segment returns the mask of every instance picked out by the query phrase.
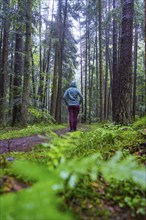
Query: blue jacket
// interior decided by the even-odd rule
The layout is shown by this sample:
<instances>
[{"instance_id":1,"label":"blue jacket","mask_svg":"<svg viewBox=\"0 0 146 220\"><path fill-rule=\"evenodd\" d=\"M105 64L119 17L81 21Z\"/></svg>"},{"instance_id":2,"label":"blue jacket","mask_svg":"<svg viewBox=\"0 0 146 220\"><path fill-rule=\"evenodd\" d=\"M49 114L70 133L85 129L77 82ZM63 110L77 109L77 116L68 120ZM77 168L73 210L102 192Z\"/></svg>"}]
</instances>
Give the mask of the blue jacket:
<instances>
[{"instance_id":1,"label":"blue jacket","mask_svg":"<svg viewBox=\"0 0 146 220\"><path fill-rule=\"evenodd\" d=\"M75 81L72 81L71 83L71 87L66 90L64 94L63 98L66 104L66 105L71 106L78 105L82 103L83 97L81 93L77 88Z\"/></svg>"}]
</instances>

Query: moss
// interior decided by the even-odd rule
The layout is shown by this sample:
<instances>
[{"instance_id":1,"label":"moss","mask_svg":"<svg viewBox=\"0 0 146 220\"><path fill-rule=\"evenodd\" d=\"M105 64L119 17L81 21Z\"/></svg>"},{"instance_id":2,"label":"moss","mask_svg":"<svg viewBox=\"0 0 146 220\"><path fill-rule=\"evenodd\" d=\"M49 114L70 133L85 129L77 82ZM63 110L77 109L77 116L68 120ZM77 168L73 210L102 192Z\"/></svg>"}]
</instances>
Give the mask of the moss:
<instances>
[{"instance_id":1,"label":"moss","mask_svg":"<svg viewBox=\"0 0 146 220\"><path fill-rule=\"evenodd\" d=\"M132 127L134 128L132 129L137 129L135 130L140 129L145 129L146 127L146 116L138 120L134 123Z\"/></svg>"}]
</instances>

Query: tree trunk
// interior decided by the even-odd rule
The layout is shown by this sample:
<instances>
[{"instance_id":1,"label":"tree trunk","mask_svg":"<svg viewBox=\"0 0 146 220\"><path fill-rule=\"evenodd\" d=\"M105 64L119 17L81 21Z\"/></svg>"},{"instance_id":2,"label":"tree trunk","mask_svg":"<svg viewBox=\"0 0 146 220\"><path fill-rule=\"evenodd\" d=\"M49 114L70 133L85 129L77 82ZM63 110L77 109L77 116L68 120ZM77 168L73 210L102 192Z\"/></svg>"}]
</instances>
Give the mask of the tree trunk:
<instances>
[{"instance_id":1,"label":"tree trunk","mask_svg":"<svg viewBox=\"0 0 146 220\"><path fill-rule=\"evenodd\" d=\"M107 120L108 106L108 76L109 64L109 60L108 62L109 58L108 54L109 42L109 22L106 23L106 28L105 33L106 31L105 35L106 33L106 52L104 53L106 53L105 57L106 55L106 60L105 71L105 75L104 90L104 119ZM106 4L106 16L108 13L108 7ZM105 3L108 4L108 1Z\"/></svg>"},{"instance_id":2,"label":"tree trunk","mask_svg":"<svg viewBox=\"0 0 146 220\"><path fill-rule=\"evenodd\" d=\"M144 26L145 30L145 65L144 63L145 67L145 116L146 114L146 0L145 3L145 11L144 9L145 17L145 28Z\"/></svg>"},{"instance_id":3,"label":"tree trunk","mask_svg":"<svg viewBox=\"0 0 146 220\"><path fill-rule=\"evenodd\" d=\"M49 103L50 99L49 101L50 95L50 62L51 58L52 42L52 32L53 28L52 26L53 22L54 6L54 0L53 0L52 7L51 21L50 32L49 38L48 49L47 54L46 69L46 77L44 89L44 103L46 103L46 104L45 108L49 111L51 109L51 105ZM47 27L47 23L46 25L46 33L48 29ZM46 37L47 39L47 36Z\"/></svg>"},{"instance_id":4,"label":"tree trunk","mask_svg":"<svg viewBox=\"0 0 146 220\"><path fill-rule=\"evenodd\" d=\"M4 3L4 10L6 14L7 12L7 16L5 16L4 21L3 41L2 56L2 63L0 75L0 124L6 125L6 116L7 98L7 90L8 72L8 46L9 36L10 22L8 17L9 11L10 0L5 0Z\"/></svg>"},{"instance_id":5,"label":"tree trunk","mask_svg":"<svg viewBox=\"0 0 146 220\"><path fill-rule=\"evenodd\" d=\"M17 29L16 27L16 36L15 51L15 55L14 72L14 77L13 94L13 105L12 122L13 127L15 124L20 122L21 118L21 90L22 72L22 30L21 21L22 15L21 1L19 0L18 3L18 10L19 24Z\"/></svg>"},{"instance_id":6,"label":"tree trunk","mask_svg":"<svg viewBox=\"0 0 146 220\"><path fill-rule=\"evenodd\" d=\"M28 113L29 95L29 85L31 70L30 71L31 63L31 41L32 23L32 0L27 0L26 9L26 22L27 20L26 27L26 34L25 51L25 55L24 72L23 89L22 103L21 114L21 120L23 125L26 125L27 123L28 117Z\"/></svg>"},{"instance_id":7,"label":"tree trunk","mask_svg":"<svg viewBox=\"0 0 146 220\"><path fill-rule=\"evenodd\" d=\"M101 0L99 0L99 66L100 82L100 121L103 121L104 116L103 101L103 71L102 62L103 64L102 55L102 4Z\"/></svg>"},{"instance_id":8,"label":"tree trunk","mask_svg":"<svg viewBox=\"0 0 146 220\"><path fill-rule=\"evenodd\" d=\"M133 24L134 4L134 0L122 0L122 28L120 50L120 54L119 71L118 69L119 75L119 82L118 89L119 87L118 100L117 98L118 103L117 114L116 119L116 123L123 124L127 124L131 122L131 104L132 84L132 44Z\"/></svg>"},{"instance_id":9,"label":"tree trunk","mask_svg":"<svg viewBox=\"0 0 146 220\"><path fill-rule=\"evenodd\" d=\"M83 95L83 54L82 47L81 34L81 23L80 26L80 65L81 79L81 92ZM82 104L81 111L83 115L83 102ZM83 121L83 118L82 119Z\"/></svg>"},{"instance_id":10,"label":"tree trunk","mask_svg":"<svg viewBox=\"0 0 146 220\"><path fill-rule=\"evenodd\" d=\"M34 60L33 56L34 52L31 52L32 67L32 89L33 103L34 107L37 107L37 102L36 104L37 99L36 94L37 96L36 91L36 87L35 83L36 85L35 80L35 74L34 70L35 66L34 64Z\"/></svg>"},{"instance_id":11,"label":"tree trunk","mask_svg":"<svg viewBox=\"0 0 146 220\"><path fill-rule=\"evenodd\" d=\"M88 67L88 40L89 42L88 35L89 37L88 33L88 29L87 20L86 21L86 44L85 59L85 90L84 88L85 94L84 109L84 122L86 122L87 118L87 81Z\"/></svg>"},{"instance_id":12,"label":"tree trunk","mask_svg":"<svg viewBox=\"0 0 146 220\"><path fill-rule=\"evenodd\" d=\"M97 29L96 31L96 37L95 41L96 49L96 101L95 99L96 103L96 111L95 109L96 113L96 120L99 116L99 95L97 94L99 94L98 90L99 86L98 87L99 81L99 74L98 67L99 69L98 60L98 49L97 34ZM96 24L97 26L97 23Z\"/></svg>"},{"instance_id":13,"label":"tree trunk","mask_svg":"<svg viewBox=\"0 0 146 220\"><path fill-rule=\"evenodd\" d=\"M57 93L58 87L57 89L58 83L58 73L57 69L58 65L58 49L56 44L55 54L54 63L54 70L53 79L52 92L51 101L51 105L50 114L55 118L56 109Z\"/></svg>"},{"instance_id":14,"label":"tree trunk","mask_svg":"<svg viewBox=\"0 0 146 220\"><path fill-rule=\"evenodd\" d=\"M41 29L42 23L41 8L41 0L39 0L39 60L40 58L39 63L39 70L40 74L39 72L40 75L39 80L38 95L39 106L42 110L43 108L43 104L44 88L44 74L42 70L42 40L41 31L42 27Z\"/></svg>"},{"instance_id":15,"label":"tree trunk","mask_svg":"<svg viewBox=\"0 0 146 220\"><path fill-rule=\"evenodd\" d=\"M134 43L134 72L133 87L133 110L132 112L133 120L135 120L136 106L136 86L137 70L137 54L138 38L138 27L136 24L135 28L135 32Z\"/></svg>"},{"instance_id":16,"label":"tree trunk","mask_svg":"<svg viewBox=\"0 0 146 220\"><path fill-rule=\"evenodd\" d=\"M113 19L113 61L112 72L113 76L112 80L113 78L112 85L112 117L113 121L116 121L117 102L118 98L118 71L117 66L118 68L117 61L117 55L118 57L117 52L117 24L115 15L116 5L116 0L113 0L113 8L114 12Z\"/></svg>"},{"instance_id":17,"label":"tree trunk","mask_svg":"<svg viewBox=\"0 0 146 220\"><path fill-rule=\"evenodd\" d=\"M67 18L67 14L68 0L65 0L64 15L63 23L62 20L61 12L62 8L62 0L59 0L59 47L58 68L58 75L59 73L58 80L58 87L57 98L56 113L56 117L55 117L57 122L60 123L61 123L61 118L62 96L62 73L63 57L64 46L65 36L66 22Z\"/></svg>"}]
</instances>

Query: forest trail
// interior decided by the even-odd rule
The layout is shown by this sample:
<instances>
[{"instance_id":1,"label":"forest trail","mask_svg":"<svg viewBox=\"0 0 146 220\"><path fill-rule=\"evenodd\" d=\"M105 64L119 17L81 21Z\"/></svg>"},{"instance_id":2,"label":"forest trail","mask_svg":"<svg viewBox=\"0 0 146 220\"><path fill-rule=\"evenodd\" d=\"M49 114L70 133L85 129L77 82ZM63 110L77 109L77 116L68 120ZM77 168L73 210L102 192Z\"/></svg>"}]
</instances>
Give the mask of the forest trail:
<instances>
[{"instance_id":1,"label":"forest trail","mask_svg":"<svg viewBox=\"0 0 146 220\"><path fill-rule=\"evenodd\" d=\"M26 136L24 137L16 138L5 140L0 140L0 154L12 152L19 151L25 152L30 150L36 146L37 145L48 141L46 137L45 139L45 134L39 134L37 135ZM54 131L57 135L61 136L69 132L69 128L64 128L62 129L54 130Z\"/></svg>"}]
</instances>

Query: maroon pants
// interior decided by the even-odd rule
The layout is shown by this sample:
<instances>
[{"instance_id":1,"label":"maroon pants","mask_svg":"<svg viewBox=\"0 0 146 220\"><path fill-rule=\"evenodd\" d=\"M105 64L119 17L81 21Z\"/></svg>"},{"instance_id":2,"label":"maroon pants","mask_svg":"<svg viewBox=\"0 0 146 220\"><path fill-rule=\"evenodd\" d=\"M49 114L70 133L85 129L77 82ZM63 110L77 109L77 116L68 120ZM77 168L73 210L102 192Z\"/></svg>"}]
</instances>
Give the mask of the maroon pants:
<instances>
[{"instance_id":1,"label":"maroon pants","mask_svg":"<svg viewBox=\"0 0 146 220\"><path fill-rule=\"evenodd\" d=\"M70 130L73 131L74 130L75 132L77 125L77 118L79 111L79 106L77 105L73 106L68 106L69 116Z\"/></svg>"}]
</instances>

